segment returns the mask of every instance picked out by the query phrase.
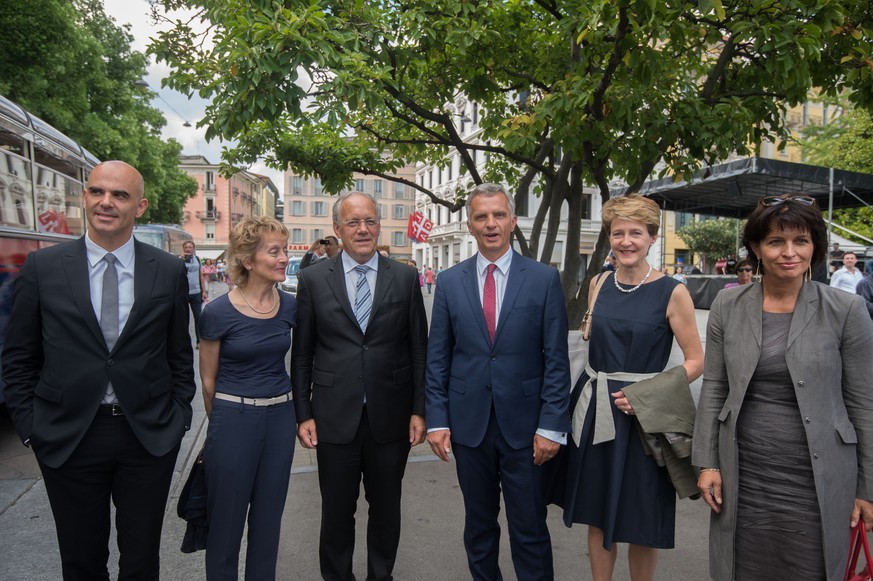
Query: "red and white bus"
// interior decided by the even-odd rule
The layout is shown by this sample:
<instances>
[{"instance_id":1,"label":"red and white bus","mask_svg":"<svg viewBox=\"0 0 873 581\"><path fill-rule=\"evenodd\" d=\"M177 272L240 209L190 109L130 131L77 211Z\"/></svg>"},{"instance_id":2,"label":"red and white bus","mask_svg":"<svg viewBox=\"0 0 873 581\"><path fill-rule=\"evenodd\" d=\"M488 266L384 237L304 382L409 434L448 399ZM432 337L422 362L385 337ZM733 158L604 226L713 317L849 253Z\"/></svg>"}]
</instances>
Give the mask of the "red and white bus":
<instances>
[{"instance_id":1,"label":"red and white bus","mask_svg":"<svg viewBox=\"0 0 873 581\"><path fill-rule=\"evenodd\" d=\"M83 187L88 175L99 160L73 140L9 100L0 95L0 351L2 351L13 294L13 284L29 252L80 236L85 232L85 218L81 204ZM0 367L0 405L4 400L2 371Z\"/></svg>"}]
</instances>

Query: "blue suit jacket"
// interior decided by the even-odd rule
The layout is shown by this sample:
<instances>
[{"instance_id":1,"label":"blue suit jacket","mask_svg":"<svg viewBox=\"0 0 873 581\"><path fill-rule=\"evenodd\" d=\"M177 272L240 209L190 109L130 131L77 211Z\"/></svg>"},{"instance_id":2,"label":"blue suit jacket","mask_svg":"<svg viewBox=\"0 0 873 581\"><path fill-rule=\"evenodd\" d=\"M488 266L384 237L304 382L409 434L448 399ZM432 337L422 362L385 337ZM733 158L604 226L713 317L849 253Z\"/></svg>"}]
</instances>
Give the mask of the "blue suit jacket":
<instances>
[{"instance_id":1,"label":"blue suit jacket","mask_svg":"<svg viewBox=\"0 0 873 581\"><path fill-rule=\"evenodd\" d=\"M440 274L435 295L428 344L426 386L426 414L428 427L449 427L453 442L470 447L478 446L483 439L493 405L501 432L509 444L516 449L532 446L534 433L539 428L561 432L569 431L568 398L570 387L567 334L568 326L563 294L557 270L513 252L511 263L493 345L489 339L479 296L475 256Z\"/></svg>"}]
</instances>

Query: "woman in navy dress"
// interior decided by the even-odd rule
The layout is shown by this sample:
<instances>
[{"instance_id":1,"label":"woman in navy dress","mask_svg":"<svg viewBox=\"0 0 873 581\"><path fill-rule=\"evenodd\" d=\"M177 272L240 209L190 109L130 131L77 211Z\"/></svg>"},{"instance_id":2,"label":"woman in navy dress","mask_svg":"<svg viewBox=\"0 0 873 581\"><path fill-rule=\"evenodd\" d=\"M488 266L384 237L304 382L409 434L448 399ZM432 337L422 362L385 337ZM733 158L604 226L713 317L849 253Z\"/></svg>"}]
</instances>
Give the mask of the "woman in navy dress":
<instances>
[{"instance_id":1,"label":"woman in navy dress","mask_svg":"<svg viewBox=\"0 0 873 581\"><path fill-rule=\"evenodd\" d=\"M205 450L208 533L206 551L206 574L209 581L237 579L240 547L244 525L249 522L245 575L246 580L268 581L275 579L281 520L286 498L295 443L296 419L285 362L291 343L291 329L295 326L296 302L294 297L276 289L276 284L286 278L288 230L272 217L245 218L231 231L228 265L230 275L237 287L207 305L201 319L200 371L206 411L209 421Z\"/></svg>"},{"instance_id":2,"label":"woman in navy dress","mask_svg":"<svg viewBox=\"0 0 873 581\"><path fill-rule=\"evenodd\" d=\"M653 580L657 562L657 548L673 548L676 493L665 470L645 451L634 417L634 410L621 391L630 381L608 380L608 387L598 386L596 378L591 382L590 402L584 420L568 442L569 468L564 517L565 524L580 523L588 525L588 550L593 579L599 581L612 580L617 552L615 542L629 543L628 556L631 581ZM609 200L603 207L602 218L616 262L617 272L602 274L607 277L597 297L590 343L589 366L594 372L613 373L654 374L664 370L670 355L674 334L684 355L684 366L689 382L702 374L703 352L696 325L693 303L686 286L654 269L647 261L647 253L656 240L660 223L660 210L653 201L636 194ZM594 416L606 411L615 424L615 439L595 442ZM579 381L584 385L589 380L586 372Z\"/></svg>"}]
</instances>

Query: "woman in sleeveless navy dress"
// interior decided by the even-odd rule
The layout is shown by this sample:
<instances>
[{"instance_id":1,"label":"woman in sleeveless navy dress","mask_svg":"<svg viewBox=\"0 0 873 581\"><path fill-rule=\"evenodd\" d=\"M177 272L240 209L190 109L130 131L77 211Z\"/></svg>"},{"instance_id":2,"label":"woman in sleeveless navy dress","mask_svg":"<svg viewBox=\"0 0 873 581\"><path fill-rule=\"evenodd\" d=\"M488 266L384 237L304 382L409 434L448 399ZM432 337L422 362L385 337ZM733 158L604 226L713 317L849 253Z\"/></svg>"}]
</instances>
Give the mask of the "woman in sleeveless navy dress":
<instances>
[{"instance_id":1,"label":"woman in sleeveless navy dress","mask_svg":"<svg viewBox=\"0 0 873 581\"><path fill-rule=\"evenodd\" d=\"M628 556L632 581L653 580L658 548L673 548L676 493L667 474L644 449L631 406L620 390L631 382L609 380L610 401L598 401L596 380L578 444L569 437L568 448L569 459L564 518L565 524L589 524L588 550L594 581L611 580L615 563L617 542L630 543ZM685 367L690 382L702 374L703 354L695 320L693 303L685 285L654 270L646 261L648 250L657 238L661 212L654 202L641 196L632 195L607 201L603 209L603 222L618 264L616 274L608 273L596 300L588 363L595 372L616 373L657 373L664 370L670 357L674 333L685 356ZM594 445L593 417L607 409L615 423L615 439ZM581 385L588 381L587 373L582 375Z\"/></svg>"}]
</instances>

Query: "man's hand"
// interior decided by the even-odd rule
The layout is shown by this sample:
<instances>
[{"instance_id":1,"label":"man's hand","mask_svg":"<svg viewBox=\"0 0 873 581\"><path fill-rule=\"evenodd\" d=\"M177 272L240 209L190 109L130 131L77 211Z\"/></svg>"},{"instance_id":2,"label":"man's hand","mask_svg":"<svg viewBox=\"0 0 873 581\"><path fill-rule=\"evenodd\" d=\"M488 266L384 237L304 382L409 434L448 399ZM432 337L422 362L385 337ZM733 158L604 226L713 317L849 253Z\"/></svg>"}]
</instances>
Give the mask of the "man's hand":
<instances>
[{"instance_id":1,"label":"man's hand","mask_svg":"<svg viewBox=\"0 0 873 581\"><path fill-rule=\"evenodd\" d=\"M863 518L865 530L869 532L869 531L873 530L873 504L869 501L861 499L855 499L853 509L851 516L850 526L853 527L857 525L859 518Z\"/></svg>"},{"instance_id":2,"label":"man's hand","mask_svg":"<svg viewBox=\"0 0 873 581\"><path fill-rule=\"evenodd\" d=\"M430 445L433 452L443 461L448 462L449 460L448 455L451 451L451 444L450 435L451 433L449 429L443 429L434 431L427 434L427 440Z\"/></svg>"},{"instance_id":3,"label":"man's hand","mask_svg":"<svg viewBox=\"0 0 873 581\"><path fill-rule=\"evenodd\" d=\"M424 441L425 433L425 420L423 416L417 415L412 415L409 424L409 438L410 446L413 447L420 444Z\"/></svg>"},{"instance_id":4,"label":"man's hand","mask_svg":"<svg viewBox=\"0 0 873 581\"><path fill-rule=\"evenodd\" d=\"M300 442L305 448L312 449L316 448L318 443L317 438L315 419L303 420L298 425L297 436Z\"/></svg>"},{"instance_id":5,"label":"man's hand","mask_svg":"<svg viewBox=\"0 0 873 581\"><path fill-rule=\"evenodd\" d=\"M322 239L318 239L314 241L310 247L309 251L315 254L315 250L321 246L323 246L322 245L320 241Z\"/></svg>"},{"instance_id":6,"label":"man's hand","mask_svg":"<svg viewBox=\"0 0 873 581\"><path fill-rule=\"evenodd\" d=\"M560 444L542 436L534 434L533 450L534 464L539 466L555 457L560 448Z\"/></svg>"}]
</instances>

